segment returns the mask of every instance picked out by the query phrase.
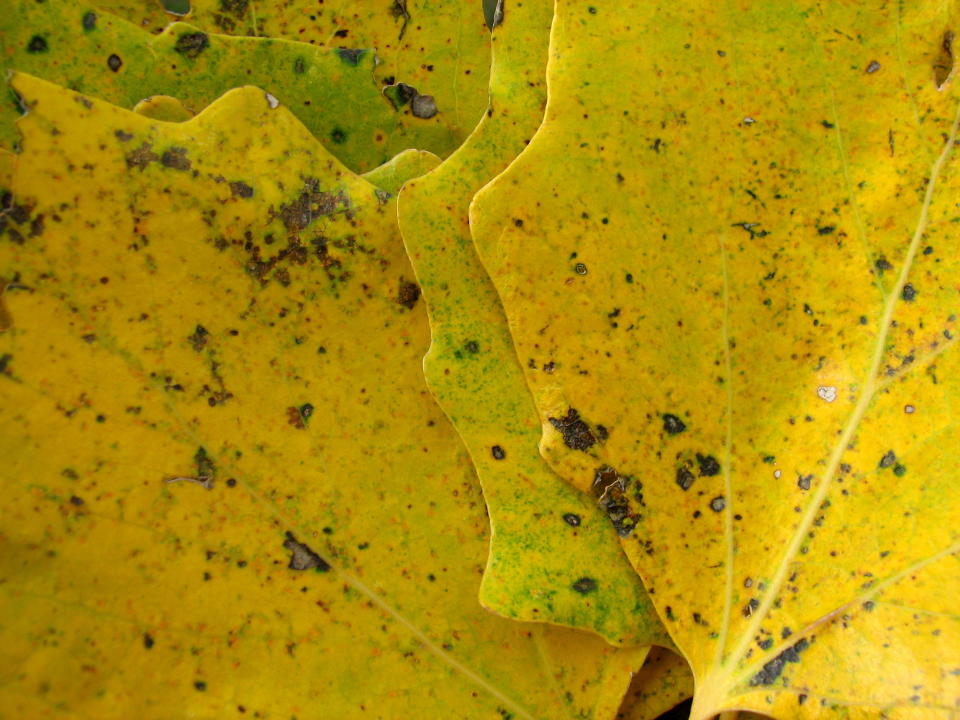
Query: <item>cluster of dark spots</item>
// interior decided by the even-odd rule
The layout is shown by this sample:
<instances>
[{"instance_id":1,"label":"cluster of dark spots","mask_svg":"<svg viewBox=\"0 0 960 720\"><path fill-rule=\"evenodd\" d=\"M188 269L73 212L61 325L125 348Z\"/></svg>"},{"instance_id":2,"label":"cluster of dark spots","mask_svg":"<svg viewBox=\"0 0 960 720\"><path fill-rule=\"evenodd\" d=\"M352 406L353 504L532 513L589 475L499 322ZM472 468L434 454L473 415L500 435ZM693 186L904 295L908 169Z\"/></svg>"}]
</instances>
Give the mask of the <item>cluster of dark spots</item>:
<instances>
[{"instance_id":1,"label":"cluster of dark spots","mask_svg":"<svg viewBox=\"0 0 960 720\"><path fill-rule=\"evenodd\" d=\"M678 416L667 413L662 414L664 432L670 435L675 435L683 432L686 428L686 426Z\"/></svg>"},{"instance_id":2,"label":"cluster of dark spots","mask_svg":"<svg viewBox=\"0 0 960 720\"><path fill-rule=\"evenodd\" d=\"M421 296L421 288L414 282L401 278L398 293L396 300L400 305L412 310Z\"/></svg>"},{"instance_id":3,"label":"cluster of dark spots","mask_svg":"<svg viewBox=\"0 0 960 720\"><path fill-rule=\"evenodd\" d=\"M122 142L127 142L133 138L133 135L122 130L118 129L114 133L118 140Z\"/></svg>"},{"instance_id":4,"label":"cluster of dark spots","mask_svg":"<svg viewBox=\"0 0 960 720\"><path fill-rule=\"evenodd\" d=\"M29 41L27 45L27 52L33 54L45 52L49 49L48 43L45 37L41 35L34 35Z\"/></svg>"},{"instance_id":5,"label":"cluster of dark spots","mask_svg":"<svg viewBox=\"0 0 960 720\"><path fill-rule=\"evenodd\" d=\"M563 520L572 527L576 527L580 526L582 521L580 516L574 513L565 513L563 516Z\"/></svg>"},{"instance_id":6,"label":"cluster of dark spots","mask_svg":"<svg viewBox=\"0 0 960 720\"><path fill-rule=\"evenodd\" d=\"M5 232L8 238L15 244L22 245L27 238L34 238L43 234L45 227L45 215L41 213L33 215L35 207L31 205L14 203L11 193L3 193L0 197L0 234ZM16 282L0 285L0 291L10 289L25 289Z\"/></svg>"},{"instance_id":7,"label":"cluster of dark spots","mask_svg":"<svg viewBox=\"0 0 960 720\"><path fill-rule=\"evenodd\" d=\"M336 193L320 190L319 180L308 178L305 182L304 188L299 194L296 199L287 204L282 204L278 214L271 211L274 216L279 216L291 237L299 238L300 233L311 225L313 221L320 217L328 216L337 211L338 207L349 208L349 202L343 192Z\"/></svg>"},{"instance_id":8,"label":"cluster of dark spots","mask_svg":"<svg viewBox=\"0 0 960 720\"><path fill-rule=\"evenodd\" d=\"M802 638L792 646L788 648L764 665L760 672L753 676L749 682L750 686L767 685L773 684L781 675L786 663L795 663L799 662L799 654L809 646L809 642L806 638Z\"/></svg>"},{"instance_id":9,"label":"cluster of dark spots","mask_svg":"<svg viewBox=\"0 0 960 720\"><path fill-rule=\"evenodd\" d=\"M216 470L215 464L206 451L201 445L196 452L193 459L196 465L196 476L201 479L211 481L215 478Z\"/></svg>"},{"instance_id":10,"label":"cluster of dark spots","mask_svg":"<svg viewBox=\"0 0 960 720\"><path fill-rule=\"evenodd\" d=\"M336 50L337 56L345 63L352 66L357 66L367 51L363 49L354 49L340 48Z\"/></svg>"},{"instance_id":11,"label":"cluster of dark spots","mask_svg":"<svg viewBox=\"0 0 960 720\"><path fill-rule=\"evenodd\" d=\"M180 147L172 147L162 153L160 162L165 167L175 169L181 171L186 171L190 170L192 162L186 157L187 149Z\"/></svg>"},{"instance_id":12,"label":"cluster of dark spots","mask_svg":"<svg viewBox=\"0 0 960 720\"><path fill-rule=\"evenodd\" d=\"M720 496L713 498L710 502L710 508L715 512L720 512L725 509L726 505L725 497Z\"/></svg>"},{"instance_id":13,"label":"cluster of dark spots","mask_svg":"<svg viewBox=\"0 0 960 720\"><path fill-rule=\"evenodd\" d=\"M503 460L506 456L506 454L502 447L498 445L494 445L491 449L491 453L494 459L499 460Z\"/></svg>"},{"instance_id":14,"label":"cluster of dark spots","mask_svg":"<svg viewBox=\"0 0 960 720\"><path fill-rule=\"evenodd\" d=\"M692 616L693 621L697 624L706 627L710 624L702 617L700 613L694 612Z\"/></svg>"},{"instance_id":15,"label":"cluster of dark spots","mask_svg":"<svg viewBox=\"0 0 960 720\"><path fill-rule=\"evenodd\" d=\"M315 569L322 573L330 570L330 565L307 545L298 541L292 532L286 531L283 547L291 552L291 557L288 567L293 570L300 571Z\"/></svg>"},{"instance_id":16,"label":"cluster of dark spots","mask_svg":"<svg viewBox=\"0 0 960 720\"><path fill-rule=\"evenodd\" d=\"M580 418L579 412L573 408L569 408L566 415L561 418L548 417L548 419L552 426L562 434L564 443L570 449L586 452L596 443L597 439L586 422Z\"/></svg>"},{"instance_id":17,"label":"cluster of dark spots","mask_svg":"<svg viewBox=\"0 0 960 720\"><path fill-rule=\"evenodd\" d=\"M123 64L122 59L116 54L112 54L108 57L107 62L108 68L113 72L118 72Z\"/></svg>"},{"instance_id":18,"label":"cluster of dark spots","mask_svg":"<svg viewBox=\"0 0 960 720\"><path fill-rule=\"evenodd\" d=\"M882 457L879 462L879 468L884 469L893 466L896 462L897 458L893 450L888 450Z\"/></svg>"},{"instance_id":19,"label":"cluster of dark spots","mask_svg":"<svg viewBox=\"0 0 960 720\"><path fill-rule=\"evenodd\" d=\"M383 93L389 99L396 111L409 104L412 113L416 118L429 119L435 116L438 111L434 96L419 93L417 88L405 83L401 82L384 88Z\"/></svg>"},{"instance_id":20,"label":"cluster of dark spots","mask_svg":"<svg viewBox=\"0 0 960 720\"><path fill-rule=\"evenodd\" d=\"M306 429L310 418L314 412L314 406L309 403L298 406L292 406L287 408L288 423L298 429Z\"/></svg>"},{"instance_id":21,"label":"cluster of dark spots","mask_svg":"<svg viewBox=\"0 0 960 720\"><path fill-rule=\"evenodd\" d=\"M906 283L902 290L901 296L904 301L910 302L914 300L918 294L918 291L914 288L912 284Z\"/></svg>"},{"instance_id":22,"label":"cluster of dark spots","mask_svg":"<svg viewBox=\"0 0 960 720\"><path fill-rule=\"evenodd\" d=\"M640 520L640 514L632 513L626 493L629 487L633 487L635 500L642 506L643 502L642 485L631 478L620 474L617 470L607 464L595 470L592 491L598 499L598 503L605 512L620 537L629 537Z\"/></svg>"},{"instance_id":23,"label":"cluster of dark spots","mask_svg":"<svg viewBox=\"0 0 960 720\"><path fill-rule=\"evenodd\" d=\"M829 235L835 232L837 226L831 225L824 226L817 226L817 233L822 236Z\"/></svg>"},{"instance_id":24,"label":"cluster of dark spots","mask_svg":"<svg viewBox=\"0 0 960 720\"><path fill-rule=\"evenodd\" d=\"M174 50L180 54L188 58L193 59L197 58L205 49L209 47L209 38L207 34L202 32L182 33L177 39L174 46Z\"/></svg>"},{"instance_id":25,"label":"cluster of dark spots","mask_svg":"<svg viewBox=\"0 0 960 720\"><path fill-rule=\"evenodd\" d=\"M82 22L82 28L86 31L91 31L96 28L97 16L93 11L87 11L82 17L81 24Z\"/></svg>"},{"instance_id":26,"label":"cluster of dark spots","mask_svg":"<svg viewBox=\"0 0 960 720\"><path fill-rule=\"evenodd\" d=\"M711 455L703 455L697 452L696 457L699 467L699 474L701 477L706 476L714 476L720 473L721 468L719 462Z\"/></svg>"},{"instance_id":27,"label":"cluster of dark spots","mask_svg":"<svg viewBox=\"0 0 960 720\"><path fill-rule=\"evenodd\" d=\"M229 185L231 192L234 197L239 197L248 199L253 197L254 191L252 187L241 181L229 182Z\"/></svg>"},{"instance_id":28,"label":"cluster of dark spots","mask_svg":"<svg viewBox=\"0 0 960 720\"><path fill-rule=\"evenodd\" d=\"M596 591L598 586L595 579L588 577L582 577L572 584L572 588L583 596Z\"/></svg>"},{"instance_id":29,"label":"cluster of dark spots","mask_svg":"<svg viewBox=\"0 0 960 720\"><path fill-rule=\"evenodd\" d=\"M152 152L152 145L144 141L140 147L126 155L126 164L128 169L137 168L142 171L151 163L159 160L159 156Z\"/></svg>"},{"instance_id":30,"label":"cluster of dark spots","mask_svg":"<svg viewBox=\"0 0 960 720\"><path fill-rule=\"evenodd\" d=\"M209 337L208 331L201 325L197 323L194 333L187 337L187 339L196 352L200 352L207 344Z\"/></svg>"}]
</instances>

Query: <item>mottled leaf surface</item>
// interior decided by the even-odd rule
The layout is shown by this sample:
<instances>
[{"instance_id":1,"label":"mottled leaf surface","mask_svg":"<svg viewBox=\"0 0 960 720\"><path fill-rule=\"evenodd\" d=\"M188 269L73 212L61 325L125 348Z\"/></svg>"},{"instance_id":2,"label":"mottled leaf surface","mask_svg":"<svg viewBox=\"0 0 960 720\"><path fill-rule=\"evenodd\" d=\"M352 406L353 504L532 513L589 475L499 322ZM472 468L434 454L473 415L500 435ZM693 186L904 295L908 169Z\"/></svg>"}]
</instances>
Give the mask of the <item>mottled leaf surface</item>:
<instances>
[{"instance_id":1,"label":"mottled leaf surface","mask_svg":"<svg viewBox=\"0 0 960 720\"><path fill-rule=\"evenodd\" d=\"M669 643L638 578L630 568L608 524L593 503L557 477L538 454L539 423L496 293L474 250L466 217L473 194L507 165L535 131L541 119L546 96L545 68L552 2L508 3L509 21L495 30L490 111L467 142L435 171L406 185L398 198L400 227L426 301L432 330L432 344L423 364L427 382L465 441L480 477L491 516L493 542L489 567L480 600L494 607L510 606L513 618L547 621L594 630L615 644ZM516 587L522 581L526 589L507 598L501 590ZM516 577L514 582L492 581L501 577Z\"/></svg>"},{"instance_id":2,"label":"mottled leaf surface","mask_svg":"<svg viewBox=\"0 0 960 720\"><path fill-rule=\"evenodd\" d=\"M600 4L560 1L552 39L547 117L541 130L511 168L475 198L470 216L477 243L504 301L516 345L541 414L543 454L576 486L627 503L632 524L622 543L695 677L694 720L736 707L784 718L956 718L960 701L960 571L956 475L958 354L954 349L960 272L955 245L958 185L954 148L958 99L952 72L953 3L712 4L688 2ZM642 498L623 488L624 477L643 485Z\"/></svg>"},{"instance_id":3,"label":"mottled leaf surface","mask_svg":"<svg viewBox=\"0 0 960 720\"><path fill-rule=\"evenodd\" d=\"M430 141L410 144L446 157L466 139L486 108L490 58L490 38L480 0L459 1L445 0L345 0L284 0L265 2L254 0L192 0L188 21L210 33L280 38L349 51L371 47L379 58L374 71L379 86L395 86L400 82L434 99L438 113L430 118L416 117L409 102L398 108L402 123L409 123L413 131ZM99 6L158 33L175 16L161 11L160 3L147 0L100 0Z\"/></svg>"},{"instance_id":4,"label":"mottled leaf surface","mask_svg":"<svg viewBox=\"0 0 960 720\"><path fill-rule=\"evenodd\" d=\"M407 181L425 174L437 167L442 162L439 157L427 151L409 149L403 151L381 165L363 174L365 180L383 190L395 195Z\"/></svg>"},{"instance_id":5,"label":"mottled leaf surface","mask_svg":"<svg viewBox=\"0 0 960 720\"><path fill-rule=\"evenodd\" d=\"M616 651L594 635L506 620L482 609L476 600L490 538L483 499L465 451L424 384L420 363L430 332L397 229L395 205L325 152L293 115L252 87L232 91L188 123L159 122L19 74L12 81L31 111L19 124L24 137L0 238L1 301L9 319L0 335L0 448L5 486L0 511L0 707L12 717L304 717L378 717L551 718L611 717L646 650Z\"/></svg>"},{"instance_id":6,"label":"mottled leaf surface","mask_svg":"<svg viewBox=\"0 0 960 720\"><path fill-rule=\"evenodd\" d=\"M617 720L654 720L691 697L693 693L693 679L686 661L674 652L662 647L653 647L641 669L633 676L629 689L617 714Z\"/></svg>"},{"instance_id":7,"label":"mottled leaf surface","mask_svg":"<svg viewBox=\"0 0 960 720\"><path fill-rule=\"evenodd\" d=\"M411 146L442 153L451 150L447 129L396 110L381 92L373 73L376 64L373 50L344 51L281 39L234 37L209 33L184 23L171 24L160 36L151 36L135 26L84 3L62 0L38 3L33 0L16 0L0 16L0 69L24 71L85 94L129 108L151 95L170 95L196 114L228 89L254 83L285 104L339 160L355 171L369 170ZM9 149L16 139L13 123L21 108L12 100L0 106L0 142Z\"/></svg>"}]
</instances>

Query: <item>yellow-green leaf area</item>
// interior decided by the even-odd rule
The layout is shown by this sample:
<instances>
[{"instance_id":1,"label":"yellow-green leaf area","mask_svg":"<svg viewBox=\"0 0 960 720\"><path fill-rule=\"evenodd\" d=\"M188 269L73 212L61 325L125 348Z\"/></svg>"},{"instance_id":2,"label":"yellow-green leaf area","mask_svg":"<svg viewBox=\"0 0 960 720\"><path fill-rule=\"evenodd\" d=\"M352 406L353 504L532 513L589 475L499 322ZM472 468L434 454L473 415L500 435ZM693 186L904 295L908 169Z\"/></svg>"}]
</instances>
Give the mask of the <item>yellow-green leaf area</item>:
<instances>
[{"instance_id":1,"label":"yellow-green leaf area","mask_svg":"<svg viewBox=\"0 0 960 720\"><path fill-rule=\"evenodd\" d=\"M21 74L12 83L29 108L0 245L0 273L8 322L0 335L0 444L6 481L0 512L0 706L17 717L305 717L321 708L329 717L608 718L647 650L617 651L590 634L505 620L481 608L476 598L487 557L489 531L482 497L466 453L424 384L420 364L430 332L397 229L395 206L326 152L288 110L273 106L259 88L235 89L187 123L162 123Z\"/></svg>"},{"instance_id":2,"label":"yellow-green leaf area","mask_svg":"<svg viewBox=\"0 0 960 720\"><path fill-rule=\"evenodd\" d=\"M641 669L633 675L629 689L617 714L617 720L654 720L690 698L693 693L693 679L686 661L674 652L662 647L656 647L651 649Z\"/></svg>"},{"instance_id":3,"label":"yellow-green leaf area","mask_svg":"<svg viewBox=\"0 0 960 720\"><path fill-rule=\"evenodd\" d=\"M953 242L957 219L956 98L948 47L956 29L953 3L712 4L690 2L602 4L559 2L553 33L546 121L524 154L475 199L470 216L476 242L500 292L541 418L543 454L576 486L626 503L635 528L621 541L695 677L694 720L738 708L782 718L955 717L960 688L958 499L954 487L958 356L954 349L960 270ZM643 501L632 497L624 477L643 483Z\"/></svg>"},{"instance_id":4,"label":"yellow-green leaf area","mask_svg":"<svg viewBox=\"0 0 960 720\"><path fill-rule=\"evenodd\" d=\"M409 144L446 157L466 139L486 108L490 58L490 37L480 1L460 2L429 0L328 0L322 4L311 0L284 0L267 3L250 0L192 0L187 21L211 33L282 38L324 47L345 49L372 48L379 59L374 70L378 87L395 86L401 83L432 99L437 113L430 117L417 116L409 102L398 108L405 122L418 126L416 131L431 142ZM100 7L156 32L177 16L161 12L160 4L126 0L101 0Z\"/></svg>"},{"instance_id":5,"label":"yellow-green leaf area","mask_svg":"<svg viewBox=\"0 0 960 720\"><path fill-rule=\"evenodd\" d=\"M145 98L137 103L132 109L135 112L150 118L167 122L183 122L191 119L195 114L176 98L166 95L156 95Z\"/></svg>"},{"instance_id":6,"label":"yellow-green leaf area","mask_svg":"<svg viewBox=\"0 0 960 720\"><path fill-rule=\"evenodd\" d=\"M495 30L490 109L467 143L430 174L407 183L398 198L400 227L427 304L433 339L423 367L429 385L467 445L483 486L493 533L490 564L481 589L481 600L494 607L509 607L508 615L526 620L540 620L593 630L616 644L669 643L642 586L619 547L615 535L594 503L563 483L538 454L539 425L496 293L473 248L466 217L473 194L510 162L541 121L545 98L545 68L552 4L547 2L507 3L503 12L509 19Z\"/></svg>"},{"instance_id":7,"label":"yellow-green leaf area","mask_svg":"<svg viewBox=\"0 0 960 720\"><path fill-rule=\"evenodd\" d=\"M431 152L412 149L406 149L381 165L363 174L364 179L371 184L392 194L396 194L408 180L424 175L434 169L441 163L441 159Z\"/></svg>"},{"instance_id":8,"label":"yellow-green leaf area","mask_svg":"<svg viewBox=\"0 0 960 720\"><path fill-rule=\"evenodd\" d=\"M348 50L314 46L283 39L235 37L210 33L184 23L172 23L161 35L152 36L133 25L88 5L66 0L50 0L41 4L30 0L16 0L0 19L0 42L3 48L3 68L27 72L78 91L129 108L151 95L173 95L195 114L229 89L246 84L257 84L286 106L342 162L357 172L372 169L410 146L442 153L451 150L448 131L438 124L425 121L396 108L383 96L374 76L375 54L371 49ZM0 141L9 149L16 139L13 123L20 111L15 102L7 102L0 111Z\"/></svg>"}]
</instances>

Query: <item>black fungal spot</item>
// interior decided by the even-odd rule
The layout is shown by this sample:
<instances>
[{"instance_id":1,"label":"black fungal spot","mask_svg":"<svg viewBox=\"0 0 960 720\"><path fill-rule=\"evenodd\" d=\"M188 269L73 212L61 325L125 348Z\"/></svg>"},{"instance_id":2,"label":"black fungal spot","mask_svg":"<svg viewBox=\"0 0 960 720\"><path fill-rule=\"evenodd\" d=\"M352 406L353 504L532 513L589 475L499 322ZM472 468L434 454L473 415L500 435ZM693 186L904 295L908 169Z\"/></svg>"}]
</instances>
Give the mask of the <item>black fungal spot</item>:
<instances>
[{"instance_id":1,"label":"black fungal spot","mask_svg":"<svg viewBox=\"0 0 960 720\"><path fill-rule=\"evenodd\" d=\"M206 682L202 681L195 681L194 686L197 691L201 691L201 692L206 690L207 686Z\"/></svg>"},{"instance_id":2,"label":"black fungal spot","mask_svg":"<svg viewBox=\"0 0 960 720\"><path fill-rule=\"evenodd\" d=\"M567 414L561 418L547 418L552 426L562 434L564 443L570 449L586 452L597 442L596 438L587 423L582 420L577 410L569 407Z\"/></svg>"},{"instance_id":3,"label":"black fungal spot","mask_svg":"<svg viewBox=\"0 0 960 720\"><path fill-rule=\"evenodd\" d=\"M46 52L49 48L46 38L40 35L34 35L29 41L27 45L27 52L33 54Z\"/></svg>"},{"instance_id":4,"label":"black fungal spot","mask_svg":"<svg viewBox=\"0 0 960 720\"><path fill-rule=\"evenodd\" d=\"M685 491L690 489L694 482L695 478L692 472L687 467L681 467L677 469L676 476L676 483L681 489Z\"/></svg>"},{"instance_id":5,"label":"black fungal spot","mask_svg":"<svg viewBox=\"0 0 960 720\"><path fill-rule=\"evenodd\" d=\"M567 513L563 515L563 519L566 523L572 527L577 527L581 525L581 517L574 513Z\"/></svg>"},{"instance_id":6,"label":"black fungal spot","mask_svg":"<svg viewBox=\"0 0 960 720\"><path fill-rule=\"evenodd\" d=\"M127 142L133 138L133 135L122 130L119 129L114 133L118 140L122 142Z\"/></svg>"},{"instance_id":7,"label":"black fungal spot","mask_svg":"<svg viewBox=\"0 0 960 720\"><path fill-rule=\"evenodd\" d=\"M887 468L893 466L895 463L897 458L893 450L888 450L883 456L879 462L879 468Z\"/></svg>"},{"instance_id":8,"label":"black fungal spot","mask_svg":"<svg viewBox=\"0 0 960 720\"><path fill-rule=\"evenodd\" d=\"M497 460L501 460L505 458L506 454L502 447L498 445L494 445L491 449L492 457Z\"/></svg>"},{"instance_id":9,"label":"black fungal spot","mask_svg":"<svg viewBox=\"0 0 960 720\"><path fill-rule=\"evenodd\" d=\"M759 607L759 601L755 598L751 598L746 605L742 608L742 613L744 617L750 617L755 610Z\"/></svg>"},{"instance_id":10,"label":"black fungal spot","mask_svg":"<svg viewBox=\"0 0 960 720\"><path fill-rule=\"evenodd\" d=\"M209 47L209 39L206 33L198 32L193 33L185 33L179 36L176 41L174 47L175 51L184 56L193 59L199 56L205 49Z\"/></svg>"},{"instance_id":11,"label":"black fungal spot","mask_svg":"<svg viewBox=\"0 0 960 720\"><path fill-rule=\"evenodd\" d=\"M142 171L150 162L156 162L159 158L151 149L152 146L149 143L143 142L140 147L126 155L126 162L128 169L137 168Z\"/></svg>"},{"instance_id":12,"label":"black fungal spot","mask_svg":"<svg viewBox=\"0 0 960 720\"><path fill-rule=\"evenodd\" d=\"M107 64L110 70L114 72L118 72L122 65L122 60L119 56L115 54L111 54L107 60Z\"/></svg>"},{"instance_id":13,"label":"black fungal spot","mask_svg":"<svg viewBox=\"0 0 960 720\"><path fill-rule=\"evenodd\" d=\"M154 646L155 642L153 637L148 633L144 633L143 638L143 644L145 648L149 650Z\"/></svg>"},{"instance_id":14,"label":"black fungal spot","mask_svg":"<svg viewBox=\"0 0 960 720\"><path fill-rule=\"evenodd\" d=\"M893 268L892 264L886 259L884 255L880 255L875 261L874 265L877 271L881 274L884 272Z\"/></svg>"},{"instance_id":15,"label":"black fungal spot","mask_svg":"<svg viewBox=\"0 0 960 720\"><path fill-rule=\"evenodd\" d=\"M467 341L464 346L465 351L471 354L477 354L479 351L479 344L475 341Z\"/></svg>"},{"instance_id":16,"label":"black fungal spot","mask_svg":"<svg viewBox=\"0 0 960 720\"><path fill-rule=\"evenodd\" d=\"M836 230L836 226L830 225L826 226L817 227L817 231L819 235L823 236L832 234Z\"/></svg>"},{"instance_id":17,"label":"black fungal spot","mask_svg":"<svg viewBox=\"0 0 960 720\"><path fill-rule=\"evenodd\" d=\"M585 595L596 591L598 586L595 579L588 577L582 577L572 584L572 587L575 591L583 595Z\"/></svg>"},{"instance_id":18,"label":"black fungal spot","mask_svg":"<svg viewBox=\"0 0 960 720\"><path fill-rule=\"evenodd\" d=\"M339 48L335 52L341 60L348 65L357 66L361 58L365 55L366 51L362 49L355 49Z\"/></svg>"},{"instance_id":19,"label":"black fungal spot","mask_svg":"<svg viewBox=\"0 0 960 720\"><path fill-rule=\"evenodd\" d=\"M760 672L753 676L749 682L750 686L769 685L773 684L781 675L787 662L795 663L799 662L799 654L809 646L807 639L803 638L768 662L763 667Z\"/></svg>"},{"instance_id":20,"label":"black fungal spot","mask_svg":"<svg viewBox=\"0 0 960 720\"><path fill-rule=\"evenodd\" d=\"M162 154L160 161L163 166L181 171L188 171L191 167L192 163L186 155L186 149L179 147L171 147Z\"/></svg>"},{"instance_id":21,"label":"black fungal spot","mask_svg":"<svg viewBox=\"0 0 960 720\"><path fill-rule=\"evenodd\" d=\"M596 469L592 488L594 495L598 497L598 503L605 512L620 537L627 537L631 535L640 519L640 515L636 513L631 513L629 502L626 495L626 490L632 485L634 490L633 495L638 503L643 504L642 485L628 477L620 475L617 470L607 464Z\"/></svg>"},{"instance_id":22,"label":"black fungal spot","mask_svg":"<svg viewBox=\"0 0 960 720\"><path fill-rule=\"evenodd\" d=\"M417 302L421 294L420 287L415 283L401 278L397 299L398 303L409 309L413 309Z\"/></svg>"},{"instance_id":23,"label":"black fungal spot","mask_svg":"<svg viewBox=\"0 0 960 720\"><path fill-rule=\"evenodd\" d=\"M907 470L905 466L901 464L895 464L893 471L896 477L903 477L906 473Z\"/></svg>"},{"instance_id":24,"label":"black fungal spot","mask_svg":"<svg viewBox=\"0 0 960 720\"><path fill-rule=\"evenodd\" d=\"M726 502L724 497L720 496L713 498L710 502L710 508L715 512L721 512L726 506Z\"/></svg>"},{"instance_id":25,"label":"black fungal spot","mask_svg":"<svg viewBox=\"0 0 960 720\"><path fill-rule=\"evenodd\" d=\"M234 182L230 182L229 185L232 195L236 197L247 198L252 198L254 194L254 191L252 187L241 181L236 181Z\"/></svg>"},{"instance_id":26,"label":"black fungal spot","mask_svg":"<svg viewBox=\"0 0 960 720\"><path fill-rule=\"evenodd\" d=\"M575 264L574 269L575 272L580 275L586 275L588 271L587 267L584 263L580 262Z\"/></svg>"},{"instance_id":27,"label":"black fungal spot","mask_svg":"<svg viewBox=\"0 0 960 720\"><path fill-rule=\"evenodd\" d=\"M910 283L906 283L903 288L901 295L902 299L909 302L914 300L918 294L918 291Z\"/></svg>"},{"instance_id":28,"label":"black fungal spot","mask_svg":"<svg viewBox=\"0 0 960 720\"><path fill-rule=\"evenodd\" d=\"M77 507L83 506L85 503L83 499L75 495L73 495L69 498L69 502L73 505Z\"/></svg>"},{"instance_id":29,"label":"black fungal spot","mask_svg":"<svg viewBox=\"0 0 960 720\"><path fill-rule=\"evenodd\" d=\"M836 128L834 124L826 120L822 120L821 125L826 129L831 129Z\"/></svg>"},{"instance_id":30,"label":"black fungal spot","mask_svg":"<svg viewBox=\"0 0 960 720\"><path fill-rule=\"evenodd\" d=\"M813 475L808 475L804 476L800 476L798 479L797 484L800 489L806 491L810 489Z\"/></svg>"},{"instance_id":31,"label":"black fungal spot","mask_svg":"<svg viewBox=\"0 0 960 720\"><path fill-rule=\"evenodd\" d=\"M200 352L207 344L209 337L209 333L203 326L198 324L195 329L194 333L186 338L196 352Z\"/></svg>"},{"instance_id":32,"label":"black fungal spot","mask_svg":"<svg viewBox=\"0 0 960 720\"><path fill-rule=\"evenodd\" d=\"M681 433L686 429L686 425L677 416L667 413L662 415L663 423L663 428L665 432L671 435L675 435Z\"/></svg>"},{"instance_id":33,"label":"black fungal spot","mask_svg":"<svg viewBox=\"0 0 960 720\"><path fill-rule=\"evenodd\" d=\"M876 72L881 68L881 64L876 60L871 60L868 64L865 69L865 73L872 74Z\"/></svg>"},{"instance_id":34,"label":"black fungal spot","mask_svg":"<svg viewBox=\"0 0 960 720\"><path fill-rule=\"evenodd\" d=\"M284 534L286 538L282 546L291 552L291 556L288 568L297 571L303 571L311 569L315 569L321 572L326 572L330 570L330 565L307 545L298 541L294 535L289 531Z\"/></svg>"},{"instance_id":35,"label":"black fungal spot","mask_svg":"<svg viewBox=\"0 0 960 720\"><path fill-rule=\"evenodd\" d=\"M96 28L97 17L96 13L89 11L83 15L82 20L82 28L86 31L91 31Z\"/></svg>"},{"instance_id":36,"label":"black fungal spot","mask_svg":"<svg viewBox=\"0 0 960 720\"><path fill-rule=\"evenodd\" d=\"M704 456L698 453L696 457L699 467L699 474L701 477L706 476L714 476L719 474L721 468L719 463L713 456L709 455Z\"/></svg>"},{"instance_id":37,"label":"black fungal spot","mask_svg":"<svg viewBox=\"0 0 960 720\"><path fill-rule=\"evenodd\" d=\"M343 144L346 140L347 135L346 135L345 131L338 127L331 131L330 137L333 142L337 144Z\"/></svg>"}]
</instances>

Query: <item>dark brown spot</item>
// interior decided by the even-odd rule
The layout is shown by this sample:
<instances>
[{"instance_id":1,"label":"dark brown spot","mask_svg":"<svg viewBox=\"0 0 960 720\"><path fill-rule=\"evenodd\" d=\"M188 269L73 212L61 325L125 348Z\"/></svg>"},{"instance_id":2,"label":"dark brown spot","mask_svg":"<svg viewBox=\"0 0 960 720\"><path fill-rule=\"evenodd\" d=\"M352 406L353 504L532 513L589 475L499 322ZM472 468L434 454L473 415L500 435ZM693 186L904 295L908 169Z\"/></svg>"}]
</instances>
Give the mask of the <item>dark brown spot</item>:
<instances>
[{"instance_id":1,"label":"dark brown spot","mask_svg":"<svg viewBox=\"0 0 960 720\"><path fill-rule=\"evenodd\" d=\"M291 552L290 561L288 567L293 570L300 571L315 569L322 573L330 570L330 565L307 545L298 541L294 535L289 531L284 534L286 538L282 546Z\"/></svg>"},{"instance_id":2,"label":"dark brown spot","mask_svg":"<svg viewBox=\"0 0 960 720\"><path fill-rule=\"evenodd\" d=\"M598 441L588 425L580 417L576 409L570 408L565 416L561 418L548 418L550 424L562 434L565 445L571 449L586 452Z\"/></svg>"},{"instance_id":3,"label":"dark brown spot","mask_svg":"<svg viewBox=\"0 0 960 720\"><path fill-rule=\"evenodd\" d=\"M585 595L596 591L598 586L595 579L588 577L582 577L572 584L572 587L575 591L583 595Z\"/></svg>"},{"instance_id":4,"label":"dark brown spot","mask_svg":"<svg viewBox=\"0 0 960 720\"><path fill-rule=\"evenodd\" d=\"M162 154L161 160L161 164L166 167L182 171L188 171L191 167L191 162L186 155L186 149L179 147L171 147Z\"/></svg>"},{"instance_id":5,"label":"dark brown spot","mask_svg":"<svg viewBox=\"0 0 960 720\"><path fill-rule=\"evenodd\" d=\"M399 304L409 309L413 309L419 299L421 292L420 287L415 283L401 278L397 299Z\"/></svg>"}]
</instances>

